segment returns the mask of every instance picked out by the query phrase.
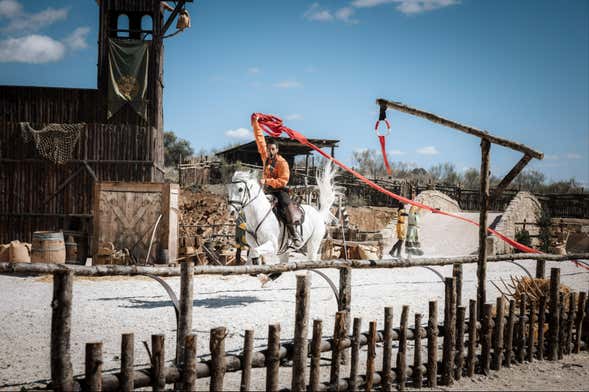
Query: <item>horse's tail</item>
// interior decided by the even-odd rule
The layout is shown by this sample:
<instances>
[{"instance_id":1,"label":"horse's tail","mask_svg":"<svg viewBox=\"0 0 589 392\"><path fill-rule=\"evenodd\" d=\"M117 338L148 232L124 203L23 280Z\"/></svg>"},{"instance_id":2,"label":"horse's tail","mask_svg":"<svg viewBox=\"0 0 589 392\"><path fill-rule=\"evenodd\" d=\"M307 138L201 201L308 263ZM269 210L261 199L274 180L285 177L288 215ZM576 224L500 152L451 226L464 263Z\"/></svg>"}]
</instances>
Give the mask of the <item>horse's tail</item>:
<instances>
[{"instance_id":1,"label":"horse's tail","mask_svg":"<svg viewBox=\"0 0 589 392\"><path fill-rule=\"evenodd\" d=\"M337 169L329 160L321 172L316 174L316 179L319 190L319 200L320 206L319 213L325 223L330 223L336 220L336 219L330 210L336 199L336 193L334 187L334 179Z\"/></svg>"}]
</instances>

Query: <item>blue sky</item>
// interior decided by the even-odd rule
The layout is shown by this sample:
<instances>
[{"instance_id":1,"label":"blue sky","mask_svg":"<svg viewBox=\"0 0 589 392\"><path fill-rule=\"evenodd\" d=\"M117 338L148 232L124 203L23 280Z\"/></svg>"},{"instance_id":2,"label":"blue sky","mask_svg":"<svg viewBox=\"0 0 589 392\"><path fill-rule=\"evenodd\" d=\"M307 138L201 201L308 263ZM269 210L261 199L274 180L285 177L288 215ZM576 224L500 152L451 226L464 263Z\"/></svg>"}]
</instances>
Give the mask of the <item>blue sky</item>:
<instances>
[{"instance_id":1,"label":"blue sky","mask_svg":"<svg viewBox=\"0 0 589 392\"><path fill-rule=\"evenodd\" d=\"M544 161L533 161L528 167L543 171L550 180L574 178L589 187L589 2L582 0L556 1L532 0L504 1L461 0L326 0L322 1L230 0L198 0L188 6L192 19L192 28L165 42L164 103L165 128L190 141L196 150L218 148L251 138L249 116L253 111L282 115L287 125L310 137L341 139L336 155L349 163L354 149L379 149L372 127L377 116L376 97L395 100L526 144L545 153ZM91 0L0 0L0 84L96 88L96 74L98 6ZM452 161L459 170L479 166L479 141L475 138L406 114L388 111L393 128L388 143L391 160L410 162L427 168L436 163ZM519 159L521 154L493 145L491 172L502 177Z\"/></svg>"}]
</instances>

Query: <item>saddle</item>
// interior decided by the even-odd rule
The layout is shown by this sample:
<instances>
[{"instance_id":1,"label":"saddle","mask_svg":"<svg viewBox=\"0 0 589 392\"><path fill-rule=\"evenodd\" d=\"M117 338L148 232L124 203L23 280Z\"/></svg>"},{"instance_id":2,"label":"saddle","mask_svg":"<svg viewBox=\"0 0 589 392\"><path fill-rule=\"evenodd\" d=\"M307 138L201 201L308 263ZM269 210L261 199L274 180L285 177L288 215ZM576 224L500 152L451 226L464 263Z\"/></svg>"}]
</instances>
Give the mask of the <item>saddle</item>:
<instances>
[{"instance_id":1,"label":"saddle","mask_svg":"<svg viewBox=\"0 0 589 392\"><path fill-rule=\"evenodd\" d=\"M283 210L279 208L278 202L276 197L272 195L267 195L269 201L270 201L272 210L278 220L288 225L302 225L304 222L305 214L303 209L298 202L293 201L289 204L287 208Z\"/></svg>"}]
</instances>

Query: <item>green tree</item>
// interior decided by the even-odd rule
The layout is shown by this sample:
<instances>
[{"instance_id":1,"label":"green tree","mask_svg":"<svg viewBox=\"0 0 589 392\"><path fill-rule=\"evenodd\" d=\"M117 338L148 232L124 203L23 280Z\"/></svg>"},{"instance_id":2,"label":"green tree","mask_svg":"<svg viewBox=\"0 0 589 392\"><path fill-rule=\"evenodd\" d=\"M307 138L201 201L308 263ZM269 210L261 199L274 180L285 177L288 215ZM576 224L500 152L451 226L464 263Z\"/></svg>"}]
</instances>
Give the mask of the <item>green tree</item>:
<instances>
[{"instance_id":1,"label":"green tree","mask_svg":"<svg viewBox=\"0 0 589 392\"><path fill-rule=\"evenodd\" d=\"M164 158L166 167L174 166L180 163L180 159L193 155L194 151L190 144L190 142L184 139L177 137L172 131L164 132Z\"/></svg>"}]
</instances>

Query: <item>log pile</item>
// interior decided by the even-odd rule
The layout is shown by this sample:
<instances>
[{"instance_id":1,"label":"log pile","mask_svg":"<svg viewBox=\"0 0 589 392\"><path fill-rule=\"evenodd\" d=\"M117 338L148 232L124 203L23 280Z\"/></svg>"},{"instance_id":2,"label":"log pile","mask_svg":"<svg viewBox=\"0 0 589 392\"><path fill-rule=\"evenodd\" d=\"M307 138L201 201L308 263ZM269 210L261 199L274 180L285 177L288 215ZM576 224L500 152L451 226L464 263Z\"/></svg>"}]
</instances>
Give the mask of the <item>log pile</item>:
<instances>
[{"instance_id":1,"label":"log pile","mask_svg":"<svg viewBox=\"0 0 589 392\"><path fill-rule=\"evenodd\" d=\"M179 205L180 209L180 237L190 237L199 236L205 238L209 237L213 234L230 234L234 232L234 219L229 216L228 206L224 197L205 191L194 192L186 189L181 192Z\"/></svg>"}]
</instances>

